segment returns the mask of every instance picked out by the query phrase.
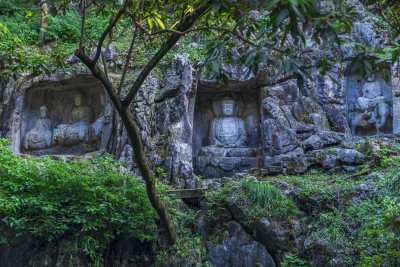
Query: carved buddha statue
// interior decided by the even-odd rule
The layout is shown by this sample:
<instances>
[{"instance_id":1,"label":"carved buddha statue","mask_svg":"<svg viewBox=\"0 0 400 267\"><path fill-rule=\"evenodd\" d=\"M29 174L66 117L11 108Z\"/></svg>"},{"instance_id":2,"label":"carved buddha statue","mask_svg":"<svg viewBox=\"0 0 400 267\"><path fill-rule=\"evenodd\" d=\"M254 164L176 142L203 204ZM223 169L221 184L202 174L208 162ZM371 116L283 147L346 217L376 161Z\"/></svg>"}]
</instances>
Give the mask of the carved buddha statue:
<instances>
[{"instance_id":1,"label":"carved buddha statue","mask_svg":"<svg viewBox=\"0 0 400 267\"><path fill-rule=\"evenodd\" d=\"M195 157L195 166L196 172L204 176L214 178L218 177L231 176L236 172L240 172L245 169L250 169L257 166L257 159L256 150L252 147L248 147L248 133L244 120L236 115L241 108L240 97L234 98L235 95L230 94L223 96L217 97L213 104L213 111L216 116L211 122L208 135L208 145L201 148L197 157ZM253 124L253 117L248 116L247 121ZM237 109L234 105L238 105ZM236 99L240 101L235 102Z\"/></svg>"},{"instance_id":2,"label":"carved buddha statue","mask_svg":"<svg viewBox=\"0 0 400 267\"><path fill-rule=\"evenodd\" d=\"M234 116L235 101L229 97L224 97L221 102L221 106L222 116L217 117L212 120L209 135L209 145L213 146L222 147L247 147L247 133L244 121L240 118Z\"/></svg>"},{"instance_id":3,"label":"carved buddha statue","mask_svg":"<svg viewBox=\"0 0 400 267\"><path fill-rule=\"evenodd\" d=\"M91 107L83 105L84 101L84 96L78 93L75 97L74 101L75 105L71 113L70 121L72 121L72 124L61 124L56 127L53 132L53 143L61 145L67 145L69 146L88 141L88 134L89 124L92 120L93 113Z\"/></svg>"},{"instance_id":4,"label":"carved buddha statue","mask_svg":"<svg viewBox=\"0 0 400 267\"><path fill-rule=\"evenodd\" d=\"M93 114L92 113L92 109L88 106L83 105L84 96L81 94L77 94L75 97L75 106L72 111L71 114L71 120L74 122L85 122L90 123L92 119Z\"/></svg>"},{"instance_id":5,"label":"carved buddha statue","mask_svg":"<svg viewBox=\"0 0 400 267\"><path fill-rule=\"evenodd\" d=\"M23 144L25 149L42 149L51 146L52 140L51 121L47 117L47 106L40 106L40 119L37 120L35 128L30 130L25 136Z\"/></svg>"}]
</instances>

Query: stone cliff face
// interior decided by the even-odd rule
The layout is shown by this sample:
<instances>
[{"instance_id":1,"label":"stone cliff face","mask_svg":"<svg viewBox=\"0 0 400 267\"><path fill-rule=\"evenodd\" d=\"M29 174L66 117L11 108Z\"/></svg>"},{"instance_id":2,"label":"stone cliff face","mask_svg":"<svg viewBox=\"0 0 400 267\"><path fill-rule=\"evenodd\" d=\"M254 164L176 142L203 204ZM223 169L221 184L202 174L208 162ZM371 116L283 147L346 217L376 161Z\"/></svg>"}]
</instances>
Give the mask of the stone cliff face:
<instances>
[{"instance_id":1,"label":"stone cliff face","mask_svg":"<svg viewBox=\"0 0 400 267\"><path fill-rule=\"evenodd\" d=\"M301 173L314 166L320 166L329 169L342 165L358 165L361 156L354 152L348 144L356 141L364 136L392 134L400 131L399 121L399 64L383 66L391 73L390 83L385 83L382 72L366 80L358 74L344 76L345 65L334 65L330 73L337 83L328 76L313 75L301 90L293 79L270 87L268 71L263 69L244 80L245 67L233 64L221 66L231 75L228 85L220 85L212 78L198 81L195 76L195 68L189 63L189 54L176 56L160 78L154 74L150 75L130 107L138 123L146 148L148 158L153 168L180 187L194 187L198 185L197 176L212 178L224 176L231 176L235 173L255 168L257 173ZM106 151L127 162L127 168L136 173L135 164L131 159L133 153L122 124L100 84L87 73L80 72L74 77L56 75L52 77L24 77L17 82L3 77L0 81L0 136L8 138L15 152L35 155L58 154L82 154L94 151ZM353 55L354 40L378 46L385 36L374 29L373 18L364 18L356 25L345 49L347 55ZM239 127L244 128L243 142L230 145L222 142L210 143L211 131L217 131L219 138L236 138ZM225 115L219 111L220 99L228 94L235 101L232 115ZM318 46L310 40L308 53L332 53L324 44ZM334 158L323 151L329 146L339 146L337 154ZM232 117L221 121L217 129L211 130L212 120L219 117ZM357 8L362 10L362 5L355 1ZM243 127L230 122L242 122Z\"/></svg>"}]
</instances>

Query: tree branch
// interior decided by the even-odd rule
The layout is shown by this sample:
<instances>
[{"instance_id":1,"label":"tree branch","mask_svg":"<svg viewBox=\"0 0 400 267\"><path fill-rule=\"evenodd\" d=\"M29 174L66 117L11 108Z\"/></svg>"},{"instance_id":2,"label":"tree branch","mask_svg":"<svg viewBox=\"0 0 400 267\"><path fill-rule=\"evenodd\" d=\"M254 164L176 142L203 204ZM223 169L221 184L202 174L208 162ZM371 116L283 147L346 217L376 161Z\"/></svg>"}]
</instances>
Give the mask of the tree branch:
<instances>
[{"instance_id":1,"label":"tree branch","mask_svg":"<svg viewBox=\"0 0 400 267\"><path fill-rule=\"evenodd\" d=\"M125 64L120 82L120 83L118 87L118 94L120 97L122 89L126 76L129 65L130 60L132 55L133 48L136 41L137 31L138 33L138 29L139 28L135 27L134 35L132 39Z\"/></svg>"},{"instance_id":2,"label":"tree branch","mask_svg":"<svg viewBox=\"0 0 400 267\"><path fill-rule=\"evenodd\" d=\"M97 48L96 54L94 58L91 62L92 65L95 65L98 60L101 53L101 51L102 45L105 39L108 34L118 22L120 18L121 18L125 11L125 7L127 3L127 1L124 2L124 7L119 11L114 19L113 19L100 38L98 43Z\"/></svg>"},{"instance_id":3,"label":"tree branch","mask_svg":"<svg viewBox=\"0 0 400 267\"><path fill-rule=\"evenodd\" d=\"M258 46L254 43L244 38L239 34L231 30L225 28L215 27L204 27L200 28L194 29L189 29L185 31L180 31L168 29L157 31L149 34L153 36L154 35L165 33L167 32L176 34L181 35L185 35L191 32L203 31L212 30L221 31L233 35L242 41L253 46L257 47Z\"/></svg>"},{"instance_id":4,"label":"tree branch","mask_svg":"<svg viewBox=\"0 0 400 267\"><path fill-rule=\"evenodd\" d=\"M99 68L97 64L92 64L92 60L87 56L84 50L84 47L77 49L74 54L91 70L92 74L96 76L101 81L105 88L112 101L117 109L121 109L122 105L120 100L117 94L112 90L113 86L111 82L106 76L104 72Z\"/></svg>"},{"instance_id":5,"label":"tree branch","mask_svg":"<svg viewBox=\"0 0 400 267\"><path fill-rule=\"evenodd\" d=\"M380 1L377 1L378 6L381 14L384 19L389 25L393 29L399 34L400 34L400 29L394 25L392 24L383 11Z\"/></svg>"},{"instance_id":6,"label":"tree branch","mask_svg":"<svg viewBox=\"0 0 400 267\"><path fill-rule=\"evenodd\" d=\"M122 102L124 107L128 107L131 102L134 98L139 90L141 86L150 73L154 68L161 60L171 49L181 37L181 34L173 33L143 69L134 83L125 99ZM190 15L185 18L180 24L177 31L183 32L191 28L203 14L207 12L210 8L210 2L194 12Z\"/></svg>"},{"instance_id":7,"label":"tree branch","mask_svg":"<svg viewBox=\"0 0 400 267\"><path fill-rule=\"evenodd\" d=\"M122 89L126 76L129 65L130 60L131 58L134 45L136 43L136 39L138 31L138 27L135 26L134 34L132 39L125 64L120 82L117 91L119 97L121 94ZM140 8L140 12L142 12L143 11L144 1L145 0L142 0Z\"/></svg>"},{"instance_id":8,"label":"tree branch","mask_svg":"<svg viewBox=\"0 0 400 267\"><path fill-rule=\"evenodd\" d=\"M175 243L178 237L172 220L168 212L168 209L165 203L158 193L154 176L148 164L144 151L140 133L131 113L128 108L123 106L118 96L113 89L113 85L105 75L103 71L99 68L97 64L93 65L91 59L84 53L84 48L80 48L75 51L75 55L88 67L94 76L100 80L109 96L122 120L124 126L134 149L133 157L138 166L144 181L146 185L146 189L150 202L157 213L164 229L166 233L167 239L170 245Z\"/></svg>"}]
</instances>

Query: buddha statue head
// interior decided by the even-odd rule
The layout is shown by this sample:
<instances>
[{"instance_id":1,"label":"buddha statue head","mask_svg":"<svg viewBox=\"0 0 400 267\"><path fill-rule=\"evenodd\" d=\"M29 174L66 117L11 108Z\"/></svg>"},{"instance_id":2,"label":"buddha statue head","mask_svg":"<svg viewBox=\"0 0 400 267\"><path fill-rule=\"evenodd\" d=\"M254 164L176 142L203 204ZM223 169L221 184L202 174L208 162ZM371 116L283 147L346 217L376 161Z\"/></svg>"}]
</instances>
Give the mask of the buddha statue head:
<instances>
[{"instance_id":1,"label":"buddha statue head","mask_svg":"<svg viewBox=\"0 0 400 267\"><path fill-rule=\"evenodd\" d=\"M75 97L74 101L76 106L81 106L83 104L84 96L82 94L78 93Z\"/></svg>"},{"instance_id":2,"label":"buddha statue head","mask_svg":"<svg viewBox=\"0 0 400 267\"><path fill-rule=\"evenodd\" d=\"M40 118L42 119L47 118L47 110L48 110L46 106L44 106L44 105L40 107Z\"/></svg>"},{"instance_id":3,"label":"buddha statue head","mask_svg":"<svg viewBox=\"0 0 400 267\"><path fill-rule=\"evenodd\" d=\"M234 115L235 101L231 97L227 96L228 97L224 97L221 101L221 106L222 114L225 116L232 116Z\"/></svg>"},{"instance_id":4,"label":"buddha statue head","mask_svg":"<svg viewBox=\"0 0 400 267\"><path fill-rule=\"evenodd\" d=\"M92 121L92 114L93 114L90 106L87 106L84 102L85 99L83 94L79 93L74 97L75 106L72 110L71 115L72 122L88 122L88 123Z\"/></svg>"}]
</instances>

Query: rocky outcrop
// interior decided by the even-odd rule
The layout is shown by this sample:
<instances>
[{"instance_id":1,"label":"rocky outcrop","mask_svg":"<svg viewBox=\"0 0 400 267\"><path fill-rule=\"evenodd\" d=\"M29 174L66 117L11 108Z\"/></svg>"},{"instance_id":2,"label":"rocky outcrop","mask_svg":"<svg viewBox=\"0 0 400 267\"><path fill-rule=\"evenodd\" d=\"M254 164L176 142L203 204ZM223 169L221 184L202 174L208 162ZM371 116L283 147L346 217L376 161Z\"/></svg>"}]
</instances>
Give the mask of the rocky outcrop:
<instances>
[{"instance_id":1,"label":"rocky outcrop","mask_svg":"<svg viewBox=\"0 0 400 267\"><path fill-rule=\"evenodd\" d=\"M251 267L256 266L275 267L276 265L271 256L263 245L253 239L249 234L245 232L240 224L234 221L229 221L227 225L228 236L224 238L220 244L212 242L207 243L207 259L213 266L218 267L232 266L233 267L247 266Z\"/></svg>"}]
</instances>

